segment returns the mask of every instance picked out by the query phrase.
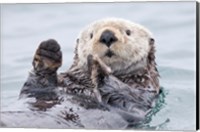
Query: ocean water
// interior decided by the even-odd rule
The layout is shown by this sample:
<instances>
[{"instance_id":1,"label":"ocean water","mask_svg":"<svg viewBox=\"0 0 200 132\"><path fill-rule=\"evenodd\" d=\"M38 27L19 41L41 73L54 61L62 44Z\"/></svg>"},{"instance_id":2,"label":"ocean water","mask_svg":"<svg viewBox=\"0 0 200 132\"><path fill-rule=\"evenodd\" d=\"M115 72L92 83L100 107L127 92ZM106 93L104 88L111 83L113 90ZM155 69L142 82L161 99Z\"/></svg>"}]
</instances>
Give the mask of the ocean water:
<instances>
[{"instance_id":1,"label":"ocean water","mask_svg":"<svg viewBox=\"0 0 200 132\"><path fill-rule=\"evenodd\" d=\"M18 96L23 84L28 77L28 73L32 67L31 65L34 53L40 42L47 39L52 38L56 39L61 46L63 54L63 64L59 71L60 72L66 71L72 63L76 37L81 29L88 24L96 20L108 17L117 17L127 19L145 26L153 33L156 43L156 59L161 77L160 79L161 85L166 93L163 105L157 113L153 115L152 120L149 124L151 126L156 126L167 120L169 121L163 125L158 129L163 130L194 130L196 125L195 121L196 113L196 99L196 77L195 79L196 71L195 55L196 50L195 11L195 2L134 2L132 3L108 3L56 4L2 4L1 7L1 111L7 111L12 106L13 109L17 108L16 100L18 100Z\"/></svg>"}]
</instances>

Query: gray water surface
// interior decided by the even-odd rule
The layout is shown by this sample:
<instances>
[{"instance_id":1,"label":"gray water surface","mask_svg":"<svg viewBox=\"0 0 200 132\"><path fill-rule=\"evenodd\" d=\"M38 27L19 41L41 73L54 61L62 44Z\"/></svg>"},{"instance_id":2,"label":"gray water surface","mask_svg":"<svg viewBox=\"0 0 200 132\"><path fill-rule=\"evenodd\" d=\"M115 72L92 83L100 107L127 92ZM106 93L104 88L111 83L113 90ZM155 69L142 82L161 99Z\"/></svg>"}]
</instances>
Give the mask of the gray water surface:
<instances>
[{"instance_id":1,"label":"gray water surface","mask_svg":"<svg viewBox=\"0 0 200 132\"><path fill-rule=\"evenodd\" d=\"M2 4L1 7L1 111L8 111L10 108L17 109L17 104L15 103L18 97L21 87L27 78L28 74L32 67L31 63L35 51L41 41L51 38L55 39L60 43L63 53L63 64L59 71L62 72L66 71L72 63L76 38L80 30L88 24L96 20L108 17L118 17L130 20L145 26L153 33L155 38L157 51L156 54L156 59L161 77L160 80L162 86L167 94L162 109L152 117L152 120L149 125L154 127L168 119L170 121L158 129L164 130L194 130L196 125L195 122L196 113L195 102L196 95L195 86L196 82L195 73L196 66L195 61L195 54L196 49L195 44L195 2L136 2L134 3L110 3L60 4Z\"/></svg>"}]
</instances>

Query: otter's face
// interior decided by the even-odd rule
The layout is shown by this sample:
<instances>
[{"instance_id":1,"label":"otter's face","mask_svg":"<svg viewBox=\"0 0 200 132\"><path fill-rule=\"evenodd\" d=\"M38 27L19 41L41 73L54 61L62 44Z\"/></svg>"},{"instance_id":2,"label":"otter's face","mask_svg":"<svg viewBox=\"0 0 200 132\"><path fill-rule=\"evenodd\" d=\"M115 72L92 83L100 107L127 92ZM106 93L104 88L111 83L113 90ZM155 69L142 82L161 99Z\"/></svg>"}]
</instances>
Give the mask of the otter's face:
<instances>
[{"instance_id":1,"label":"otter's face","mask_svg":"<svg viewBox=\"0 0 200 132\"><path fill-rule=\"evenodd\" d=\"M139 25L125 20L119 19L107 19L105 20L101 20L96 22L92 24L88 27L81 33L79 38L77 52L78 52L79 64L82 65L86 64L87 60L87 56L90 54L94 55L98 55L102 60L103 62L109 66L110 66L113 71L117 71L129 68L130 66L139 62L142 60L145 60L149 52L150 48L149 41L151 37L151 35L148 30L147 30L143 27Z\"/></svg>"}]
</instances>

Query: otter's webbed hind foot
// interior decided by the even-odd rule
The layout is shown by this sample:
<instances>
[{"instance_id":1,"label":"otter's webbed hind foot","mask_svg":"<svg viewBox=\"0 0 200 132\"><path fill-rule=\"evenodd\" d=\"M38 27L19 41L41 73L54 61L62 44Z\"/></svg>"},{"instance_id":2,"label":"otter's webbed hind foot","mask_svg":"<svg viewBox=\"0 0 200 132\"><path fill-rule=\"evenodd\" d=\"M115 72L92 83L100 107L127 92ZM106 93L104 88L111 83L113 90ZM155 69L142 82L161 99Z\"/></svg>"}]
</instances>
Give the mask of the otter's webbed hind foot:
<instances>
[{"instance_id":1,"label":"otter's webbed hind foot","mask_svg":"<svg viewBox=\"0 0 200 132\"><path fill-rule=\"evenodd\" d=\"M31 97L35 97L37 101L38 100L48 100L46 101L53 100L57 100L58 98L58 96L56 92L56 88L58 84L57 75L57 69L61 66L62 62L62 54L60 50L60 46L55 40L51 39L41 42L34 56L33 63L32 61L33 69L30 73L28 78L23 87L20 93L20 97L25 96Z\"/></svg>"}]
</instances>

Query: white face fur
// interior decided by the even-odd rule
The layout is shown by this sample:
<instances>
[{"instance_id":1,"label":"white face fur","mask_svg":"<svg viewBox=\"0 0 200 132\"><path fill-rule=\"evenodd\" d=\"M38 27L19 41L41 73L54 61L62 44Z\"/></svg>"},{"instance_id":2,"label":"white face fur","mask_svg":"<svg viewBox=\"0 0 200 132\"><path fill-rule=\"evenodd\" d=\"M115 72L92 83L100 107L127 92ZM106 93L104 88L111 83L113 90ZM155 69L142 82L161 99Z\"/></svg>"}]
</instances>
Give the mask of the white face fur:
<instances>
[{"instance_id":1,"label":"white face fur","mask_svg":"<svg viewBox=\"0 0 200 132\"><path fill-rule=\"evenodd\" d=\"M78 46L77 50L79 61L78 65L83 66L87 64L87 56L90 54L94 55L98 55L102 60L105 63L109 66L110 66L113 72L126 70L135 65L135 68L132 68L132 70L139 68L137 67L142 67L146 66L146 58L149 52L150 48L149 42L152 37L151 33L146 29L140 25L134 23L126 20L113 18L109 18L111 19L105 19L97 21L91 24L82 31L79 36ZM116 39L116 41L113 41L111 45L108 46L104 43L100 41L103 32L108 30L111 31ZM112 54L110 56L106 54L110 51L111 51Z\"/></svg>"}]
</instances>

